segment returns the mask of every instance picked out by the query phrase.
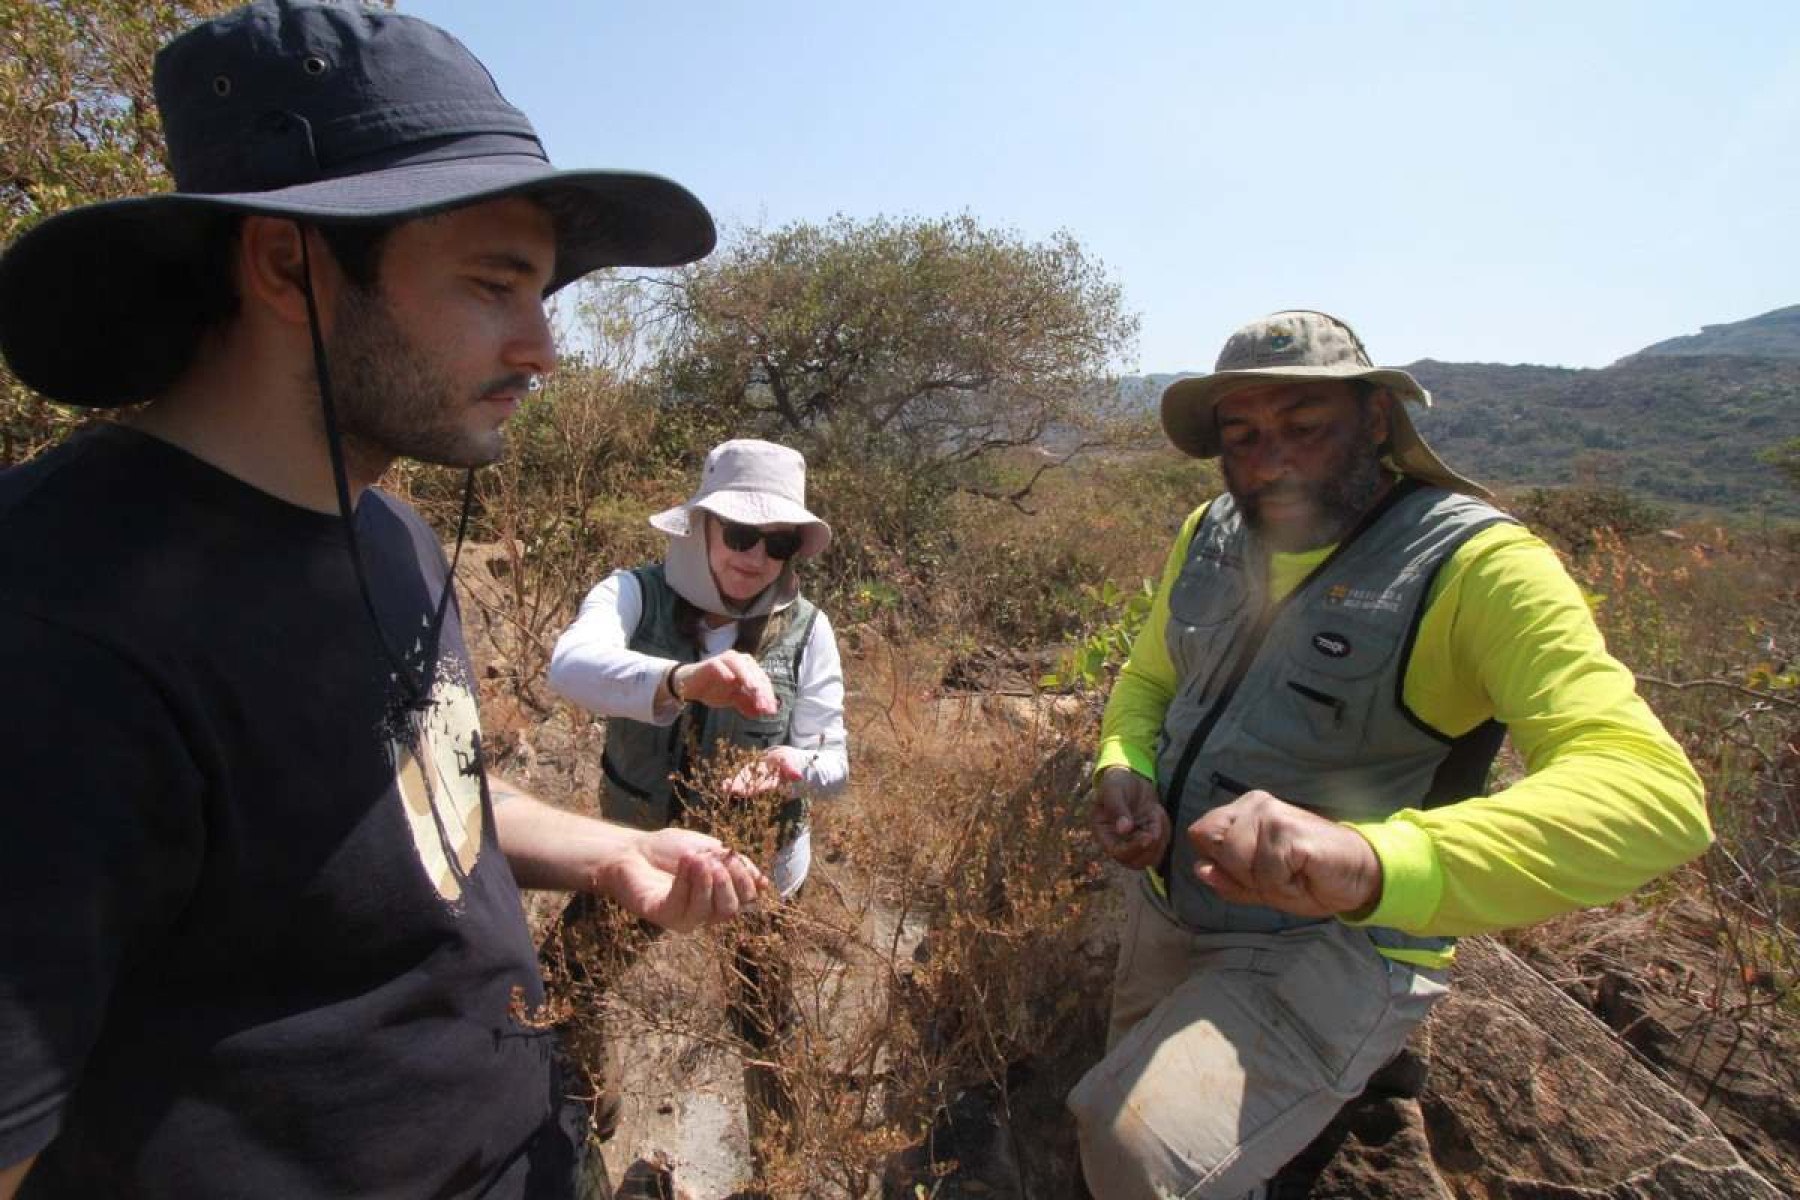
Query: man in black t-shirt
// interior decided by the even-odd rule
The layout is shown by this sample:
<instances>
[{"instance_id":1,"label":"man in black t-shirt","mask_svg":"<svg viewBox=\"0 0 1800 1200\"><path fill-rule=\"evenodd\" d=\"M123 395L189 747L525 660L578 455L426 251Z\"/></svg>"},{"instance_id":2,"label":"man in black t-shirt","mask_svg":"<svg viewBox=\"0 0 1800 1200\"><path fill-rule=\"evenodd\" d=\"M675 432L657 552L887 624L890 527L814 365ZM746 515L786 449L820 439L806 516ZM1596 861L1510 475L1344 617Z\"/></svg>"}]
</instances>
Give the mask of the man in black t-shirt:
<instances>
[{"instance_id":1,"label":"man in black t-shirt","mask_svg":"<svg viewBox=\"0 0 1800 1200\"><path fill-rule=\"evenodd\" d=\"M598 266L691 262L713 246L711 218L687 191L650 175L552 170L527 122L462 46L425 22L364 6L264 0L177 37L157 58L156 84L177 192L80 208L42 221L0 257L0 350L18 377L56 401L93 407L143 406L0 476L0 724L9 732L8 787L0 807L0 1197L493 1197L561 1200L605 1194L579 1107L565 1097L518 887L589 890L676 930L735 915L763 886L756 869L709 838L677 830L643 834L548 807L487 774L467 655L439 542L410 508L372 485L397 456L475 469L501 454L503 422L555 358L542 298Z\"/></svg>"}]
</instances>

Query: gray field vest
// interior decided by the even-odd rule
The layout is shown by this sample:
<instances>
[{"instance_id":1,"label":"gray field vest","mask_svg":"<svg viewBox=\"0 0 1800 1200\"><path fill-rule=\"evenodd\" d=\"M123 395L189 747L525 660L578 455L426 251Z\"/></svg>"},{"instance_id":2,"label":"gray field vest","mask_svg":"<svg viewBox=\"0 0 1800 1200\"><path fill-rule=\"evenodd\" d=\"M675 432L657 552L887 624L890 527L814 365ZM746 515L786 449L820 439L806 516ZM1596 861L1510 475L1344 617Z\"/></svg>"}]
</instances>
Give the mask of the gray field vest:
<instances>
[{"instance_id":1,"label":"gray field vest","mask_svg":"<svg viewBox=\"0 0 1800 1200\"><path fill-rule=\"evenodd\" d=\"M1244 792L1258 788L1334 820L1380 820L1403 808L1430 807L1480 794L1504 731L1491 719L1455 740L1436 732L1405 707L1404 673L1434 577L1458 546L1480 530L1512 518L1476 499L1403 479L1284 600L1269 603L1267 550L1250 533L1229 494L1213 501L1193 536L1185 564L1171 591L1165 637L1178 682L1157 746L1158 786L1178 831ZM1183 924L1198 930L1270 932L1316 922L1267 908L1229 903L1193 878L1192 846L1178 833L1164 864L1173 910ZM1389 929L1371 929L1379 946L1436 951L1450 944L1448 939L1414 937Z\"/></svg>"},{"instance_id":2,"label":"gray field vest","mask_svg":"<svg viewBox=\"0 0 1800 1200\"><path fill-rule=\"evenodd\" d=\"M685 800L679 778L695 755L705 755L720 743L759 751L788 741L804 649L810 638L817 609L802 596L771 616L757 657L770 679L779 709L770 717L748 718L731 709L715 709L696 703L687 704L672 726L660 726L617 717L606 720L601 811L606 818L643 829L657 829L682 822ZM702 652L697 640L683 635L675 625L676 594L667 584L661 564L634 569L643 599L641 616L627 646L632 650L684 663L698 661ZM805 801L797 797L780 811L781 844L789 843L805 820Z\"/></svg>"}]
</instances>

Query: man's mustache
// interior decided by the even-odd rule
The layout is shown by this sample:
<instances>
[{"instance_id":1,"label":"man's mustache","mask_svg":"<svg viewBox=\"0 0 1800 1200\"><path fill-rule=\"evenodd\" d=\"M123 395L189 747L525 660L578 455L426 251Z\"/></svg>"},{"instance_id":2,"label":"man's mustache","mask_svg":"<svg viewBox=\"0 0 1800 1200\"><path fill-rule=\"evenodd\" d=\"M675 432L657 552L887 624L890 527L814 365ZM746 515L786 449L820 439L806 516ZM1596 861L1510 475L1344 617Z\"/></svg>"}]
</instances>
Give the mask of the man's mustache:
<instances>
[{"instance_id":1,"label":"man's mustache","mask_svg":"<svg viewBox=\"0 0 1800 1200\"><path fill-rule=\"evenodd\" d=\"M483 397L506 393L525 393L532 390L532 382L534 377L528 374L512 374L489 381L481 387L479 395Z\"/></svg>"},{"instance_id":2,"label":"man's mustache","mask_svg":"<svg viewBox=\"0 0 1800 1200\"><path fill-rule=\"evenodd\" d=\"M1303 483L1287 482L1267 484L1249 493L1246 499L1255 502L1270 500L1303 500L1313 498L1314 490Z\"/></svg>"}]
</instances>

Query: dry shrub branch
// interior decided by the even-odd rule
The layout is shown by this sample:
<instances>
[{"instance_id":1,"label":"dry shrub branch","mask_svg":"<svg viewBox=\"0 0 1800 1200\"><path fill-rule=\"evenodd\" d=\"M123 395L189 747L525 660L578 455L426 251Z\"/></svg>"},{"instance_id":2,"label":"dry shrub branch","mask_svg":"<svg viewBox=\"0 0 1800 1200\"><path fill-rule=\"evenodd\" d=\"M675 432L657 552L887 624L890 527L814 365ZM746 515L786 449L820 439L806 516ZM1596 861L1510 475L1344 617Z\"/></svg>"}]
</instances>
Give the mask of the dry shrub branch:
<instances>
[{"instance_id":1,"label":"dry shrub branch","mask_svg":"<svg viewBox=\"0 0 1800 1200\"><path fill-rule=\"evenodd\" d=\"M761 1156L773 1195L865 1196L902 1149L920 1143L940 1112L966 1087L1005 1087L1009 1065L1056 1044L1072 1007L1095 999L1070 992L1067 977L1046 967L1073 955L1099 872L1083 819L1084 733L1039 720L1016 726L942 726L876 739L883 747L863 757L860 802L815 813L815 868L801 897L754 919L655 944L615 915L595 914L590 925L561 942L573 952L551 965L553 1009L567 1015L572 1044L594 1059L594 1027L647 1029L732 1054L773 1074L793 1102L790 1110L761 1131ZM767 863L778 797L728 799L725 784L742 760L727 753L697 779L694 822ZM732 999L758 983L742 973L747 959L786 984L787 1028L773 1046L755 1048L719 1018Z\"/></svg>"}]
</instances>

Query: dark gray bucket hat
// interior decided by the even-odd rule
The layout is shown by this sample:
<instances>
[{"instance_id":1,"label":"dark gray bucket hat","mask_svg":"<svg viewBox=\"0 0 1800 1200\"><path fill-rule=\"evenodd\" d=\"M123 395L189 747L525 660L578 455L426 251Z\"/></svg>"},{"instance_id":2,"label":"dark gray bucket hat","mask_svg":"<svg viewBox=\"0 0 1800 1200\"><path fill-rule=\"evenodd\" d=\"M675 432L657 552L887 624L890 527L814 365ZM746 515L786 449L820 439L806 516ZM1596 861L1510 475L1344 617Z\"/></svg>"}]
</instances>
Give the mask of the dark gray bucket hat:
<instances>
[{"instance_id":1,"label":"dark gray bucket hat","mask_svg":"<svg viewBox=\"0 0 1800 1200\"><path fill-rule=\"evenodd\" d=\"M412 218L509 195L544 199L557 223L557 256L551 292L603 266L675 266L707 255L717 238L709 213L691 193L667 179L631 171L553 169L527 117L503 98L483 65L455 38L416 17L330 0L260 0L173 38L157 56L153 79L176 191L103 203L63 212L31 228L0 259L0 352L21 380L54 400L96 408L127 404L156 395L187 366L204 317L178 298L225 213L252 213L318 221L376 221Z\"/></svg>"}]
</instances>

